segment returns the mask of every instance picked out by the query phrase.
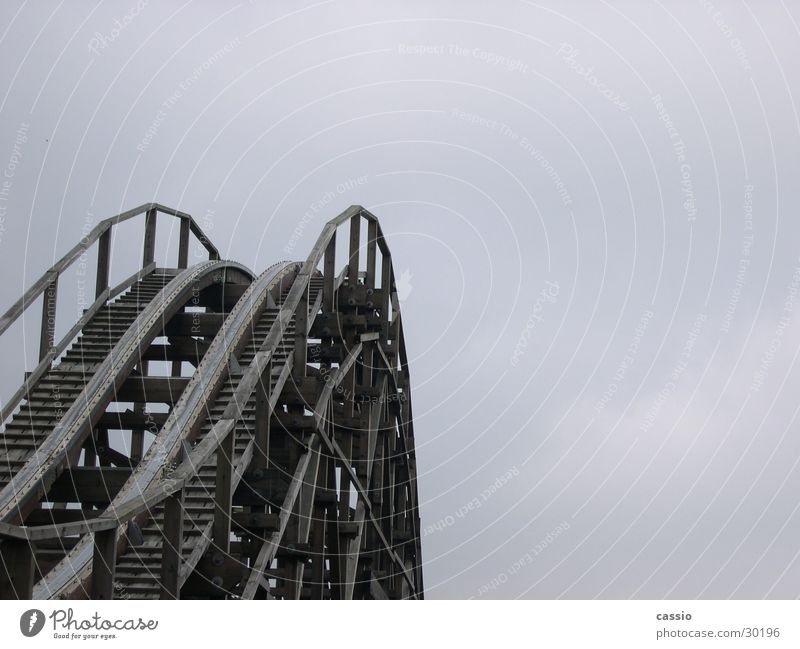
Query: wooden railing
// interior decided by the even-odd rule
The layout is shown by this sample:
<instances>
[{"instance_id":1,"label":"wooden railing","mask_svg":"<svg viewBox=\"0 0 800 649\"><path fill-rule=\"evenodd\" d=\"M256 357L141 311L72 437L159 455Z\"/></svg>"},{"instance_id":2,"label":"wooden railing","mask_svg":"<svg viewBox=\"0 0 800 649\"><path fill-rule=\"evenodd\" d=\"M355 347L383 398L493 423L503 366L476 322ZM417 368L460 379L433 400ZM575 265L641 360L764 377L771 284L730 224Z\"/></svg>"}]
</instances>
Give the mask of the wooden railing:
<instances>
[{"instance_id":1,"label":"wooden railing","mask_svg":"<svg viewBox=\"0 0 800 649\"><path fill-rule=\"evenodd\" d=\"M30 386L36 383L50 368L54 360L61 354L80 332L84 324L90 320L106 302L125 290L155 267L156 220L158 212L179 219L180 223L177 262L177 268L187 268L190 234L194 234L212 260L220 259L218 251L199 226L189 214L154 203L148 203L99 222L85 237L50 268L0 318L0 337L4 334L39 297L43 297L39 354L39 362L36 368L26 375L23 385L5 402L0 410L0 423L4 422L20 403ZM97 242L97 260L95 301L59 342L55 343L57 293L59 278L71 265L93 247ZM142 268L120 284L109 288L109 280L111 261L111 237L114 226L143 214L145 220Z\"/></svg>"},{"instance_id":2,"label":"wooden railing","mask_svg":"<svg viewBox=\"0 0 800 649\"><path fill-rule=\"evenodd\" d=\"M385 317L381 333L360 334L351 341L347 356L326 386L314 409L316 438L343 464L348 479L364 502L368 502L365 488L338 444L325 433L325 416L334 387L354 381L354 364L364 345L373 345L395 391L402 390L408 401L407 359L402 341L402 327L390 252L376 217L360 206L353 206L325 225L313 249L299 271L275 321L252 361L241 377L237 388L224 412L201 442L181 457L180 465L172 472L119 505L110 507L98 517L78 522L37 526L19 526L0 522L0 538L20 555L18 578L26 582L20 592L30 594L27 566L33 562L31 542L90 533L94 535L92 598L111 598L113 569L116 559L118 531L130 521L165 502L165 519L182 519L183 489L213 453L217 454L217 495L231 492L231 484L235 424L254 391L269 383L261 380L292 319L295 323L294 351L282 370L298 378L305 376L307 365L307 340L310 323L308 298L310 280L322 262L324 280L321 305L324 314L336 311L336 300L356 300L347 296L361 290L381 301L376 306ZM169 572L166 565L181 561L182 532L179 525L164 530L164 547L169 549L162 558L166 586L162 596L177 597L178 579L174 565ZM391 546L372 510L366 507L366 519L374 529L400 574L411 587L414 582L411 573ZM336 235L338 226L350 222L348 261L341 273L336 274ZM271 561L274 543L267 543L260 552L245 592L251 596L259 578L258 572ZM359 273L360 229L362 220L368 224L366 272ZM226 508L220 508L220 533L214 521L214 536L217 543L230 535L230 518ZM382 255L380 291L376 291L377 249ZM281 514L291 511L294 502L291 488ZM261 415L269 418L276 395L266 395L271 410ZM392 341L392 349L382 348L378 338ZM144 261L149 264L147 234ZM418 535L418 521L414 521L414 532ZM391 304L392 320L386 318Z\"/></svg>"}]
</instances>

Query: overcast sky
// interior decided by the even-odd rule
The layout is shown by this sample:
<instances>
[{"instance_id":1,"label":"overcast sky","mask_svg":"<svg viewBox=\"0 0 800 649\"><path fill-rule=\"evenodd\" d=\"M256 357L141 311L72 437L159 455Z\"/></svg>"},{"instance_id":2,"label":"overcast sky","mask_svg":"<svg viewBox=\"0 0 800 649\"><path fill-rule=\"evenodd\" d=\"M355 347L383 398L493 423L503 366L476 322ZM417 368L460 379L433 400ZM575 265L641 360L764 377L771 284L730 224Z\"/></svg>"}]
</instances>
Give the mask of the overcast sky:
<instances>
[{"instance_id":1,"label":"overcast sky","mask_svg":"<svg viewBox=\"0 0 800 649\"><path fill-rule=\"evenodd\" d=\"M280 259L304 259L324 222L351 204L362 204L379 216L389 241L400 286L412 375L427 598L797 598L800 594L800 398L800 229L799 8L796 3L721 1L292 2L18 2L0 3L0 230L1 310L98 221L151 199L190 213L205 226L222 253L258 272ZM2 336L4 397L20 382L23 356L35 360L38 306L25 323ZM140 244L133 234L115 239L115 278L130 275ZM62 280L60 307L77 315L83 289L79 268Z\"/></svg>"}]
</instances>

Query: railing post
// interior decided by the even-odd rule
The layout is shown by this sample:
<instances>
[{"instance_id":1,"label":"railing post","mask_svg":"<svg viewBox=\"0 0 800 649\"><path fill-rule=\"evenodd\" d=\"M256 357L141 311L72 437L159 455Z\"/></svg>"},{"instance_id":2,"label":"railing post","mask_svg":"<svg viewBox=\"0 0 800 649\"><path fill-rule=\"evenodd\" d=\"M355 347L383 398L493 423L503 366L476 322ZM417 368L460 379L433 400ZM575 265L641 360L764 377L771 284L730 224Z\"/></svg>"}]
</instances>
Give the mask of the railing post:
<instances>
[{"instance_id":1,"label":"railing post","mask_svg":"<svg viewBox=\"0 0 800 649\"><path fill-rule=\"evenodd\" d=\"M368 223L367 260L366 279L366 286L371 289L375 289L376 267L377 228L377 222L371 219Z\"/></svg>"},{"instance_id":2,"label":"railing post","mask_svg":"<svg viewBox=\"0 0 800 649\"><path fill-rule=\"evenodd\" d=\"M54 345L55 341L55 325L57 298L58 274L55 274L43 292L43 302L40 343L39 362L50 352Z\"/></svg>"},{"instance_id":3,"label":"railing post","mask_svg":"<svg viewBox=\"0 0 800 649\"><path fill-rule=\"evenodd\" d=\"M113 598L116 557L116 528L95 532L94 537L94 549L92 567L91 599L108 600Z\"/></svg>"},{"instance_id":4,"label":"railing post","mask_svg":"<svg viewBox=\"0 0 800 649\"><path fill-rule=\"evenodd\" d=\"M34 550L32 546L27 540L9 539L3 539L0 543L0 599L32 599L34 577Z\"/></svg>"},{"instance_id":5,"label":"railing post","mask_svg":"<svg viewBox=\"0 0 800 649\"><path fill-rule=\"evenodd\" d=\"M225 554L229 553L231 518L233 463L233 456L235 449L235 425L218 447L216 454L216 475L215 498L215 508L212 532L212 538L215 546Z\"/></svg>"},{"instance_id":6,"label":"railing post","mask_svg":"<svg viewBox=\"0 0 800 649\"><path fill-rule=\"evenodd\" d=\"M335 264L336 238L336 232L335 229L325 250L324 257L323 304L323 313L332 313L334 304L334 287L336 271Z\"/></svg>"},{"instance_id":7,"label":"railing post","mask_svg":"<svg viewBox=\"0 0 800 649\"><path fill-rule=\"evenodd\" d=\"M142 267L145 267L155 260L156 220L156 209L152 208L146 212L144 238Z\"/></svg>"},{"instance_id":8,"label":"railing post","mask_svg":"<svg viewBox=\"0 0 800 649\"><path fill-rule=\"evenodd\" d=\"M254 443L255 447L252 465L253 470L265 470L268 466L268 460L270 436L270 426L271 414L269 406L272 376L272 360L270 360L262 374L259 384L256 388L255 420Z\"/></svg>"},{"instance_id":9,"label":"railing post","mask_svg":"<svg viewBox=\"0 0 800 649\"><path fill-rule=\"evenodd\" d=\"M361 215L357 214L350 219L350 238L349 247L348 270L347 274L348 280L348 286L356 286L358 282L359 250L360 246L360 231Z\"/></svg>"},{"instance_id":10,"label":"railing post","mask_svg":"<svg viewBox=\"0 0 800 649\"><path fill-rule=\"evenodd\" d=\"M384 341L389 339L390 318L389 311L391 288L391 279L392 271L391 256L384 253L382 256L381 281L381 317L383 321L384 330L381 337Z\"/></svg>"},{"instance_id":11,"label":"railing post","mask_svg":"<svg viewBox=\"0 0 800 649\"><path fill-rule=\"evenodd\" d=\"M179 580L182 555L184 511L183 506L183 489L182 489L166 498L164 505L164 516L163 539L161 574L161 586L160 599L179 599Z\"/></svg>"},{"instance_id":12,"label":"railing post","mask_svg":"<svg viewBox=\"0 0 800 649\"><path fill-rule=\"evenodd\" d=\"M111 227L110 225L100 237L98 243L98 253L96 279L96 289L95 298L99 297L109 286L110 254Z\"/></svg>"},{"instance_id":13,"label":"railing post","mask_svg":"<svg viewBox=\"0 0 800 649\"><path fill-rule=\"evenodd\" d=\"M189 243L190 233L190 222L189 218L181 218L180 227L178 261L178 268L187 268L188 264Z\"/></svg>"},{"instance_id":14,"label":"railing post","mask_svg":"<svg viewBox=\"0 0 800 649\"><path fill-rule=\"evenodd\" d=\"M298 303L295 314L295 330L294 353L294 361L292 369L293 376L298 377L302 377L306 376L307 348L308 312L308 286L307 284Z\"/></svg>"}]
</instances>

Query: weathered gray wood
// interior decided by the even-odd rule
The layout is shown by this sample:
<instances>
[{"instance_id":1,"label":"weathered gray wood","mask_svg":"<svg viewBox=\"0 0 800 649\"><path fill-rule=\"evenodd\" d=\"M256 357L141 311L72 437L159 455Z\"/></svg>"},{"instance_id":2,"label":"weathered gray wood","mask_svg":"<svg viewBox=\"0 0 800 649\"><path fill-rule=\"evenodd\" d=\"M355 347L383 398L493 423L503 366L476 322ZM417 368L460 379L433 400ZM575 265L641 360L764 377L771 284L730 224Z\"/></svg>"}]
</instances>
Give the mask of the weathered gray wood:
<instances>
[{"instance_id":1,"label":"weathered gray wood","mask_svg":"<svg viewBox=\"0 0 800 649\"><path fill-rule=\"evenodd\" d=\"M336 249L336 233L334 230L329 242L325 248L324 259L323 310L326 314L333 312L334 306L335 255Z\"/></svg>"},{"instance_id":2,"label":"weathered gray wood","mask_svg":"<svg viewBox=\"0 0 800 649\"><path fill-rule=\"evenodd\" d=\"M228 553L230 542L231 519L230 515L233 492L232 486L233 476L233 467L235 440L235 426L218 447L216 454L216 474L214 499L215 501L214 520L212 534L213 543L221 552Z\"/></svg>"},{"instance_id":3,"label":"weathered gray wood","mask_svg":"<svg viewBox=\"0 0 800 649\"><path fill-rule=\"evenodd\" d=\"M31 599L32 595L34 576L34 554L32 545L27 540L11 539L0 539L0 599Z\"/></svg>"},{"instance_id":4,"label":"weathered gray wood","mask_svg":"<svg viewBox=\"0 0 800 649\"><path fill-rule=\"evenodd\" d=\"M365 282L366 286L371 289L375 289L376 271L376 260L377 232L378 226L376 221L368 221L367 259L366 277Z\"/></svg>"},{"instance_id":5,"label":"weathered gray wood","mask_svg":"<svg viewBox=\"0 0 800 649\"><path fill-rule=\"evenodd\" d=\"M191 218L182 218L180 222L179 244L178 261L178 268L186 268L188 264L189 244L191 225Z\"/></svg>"},{"instance_id":6,"label":"weathered gray wood","mask_svg":"<svg viewBox=\"0 0 800 649\"><path fill-rule=\"evenodd\" d=\"M265 471L269 465L268 459L269 455L270 427L272 412L270 405L272 374L272 360L270 360L262 374L260 382L256 389L254 441L255 445L252 466L253 471Z\"/></svg>"},{"instance_id":7,"label":"weathered gray wood","mask_svg":"<svg viewBox=\"0 0 800 649\"><path fill-rule=\"evenodd\" d=\"M49 355L54 347L55 339L56 314L58 282L59 277L57 273L51 279L43 293L43 298L39 355L39 362Z\"/></svg>"},{"instance_id":8,"label":"weathered gray wood","mask_svg":"<svg viewBox=\"0 0 800 649\"><path fill-rule=\"evenodd\" d=\"M348 269L348 286L354 286L358 284L359 255L360 247L360 230L361 216L360 213L351 217L350 222L350 235L349 246Z\"/></svg>"},{"instance_id":9,"label":"weathered gray wood","mask_svg":"<svg viewBox=\"0 0 800 649\"><path fill-rule=\"evenodd\" d=\"M183 489L166 498L164 505L164 520L162 558L160 581L161 585L160 599L179 599L179 580L182 557L184 509Z\"/></svg>"},{"instance_id":10,"label":"weathered gray wood","mask_svg":"<svg viewBox=\"0 0 800 649\"><path fill-rule=\"evenodd\" d=\"M155 258L155 253L156 231L157 226L156 219L157 212L155 208L147 210L145 220L143 250L143 259L142 266L144 267L153 262Z\"/></svg>"},{"instance_id":11,"label":"weathered gray wood","mask_svg":"<svg viewBox=\"0 0 800 649\"><path fill-rule=\"evenodd\" d=\"M96 297L102 295L109 287L109 281L111 245L111 228L110 226L99 236L96 278Z\"/></svg>"},{"instance_id":12,"label":"weathered gray wood","mask_svg":"<svg viewBox=\"0 0 800 649\"><path fill-rule=\"evenodd\" d=\"M116 529L94 532L94 546L92 568L91 599L108 600L113 598L116 557Z\"/></svg>"}]
</instances>

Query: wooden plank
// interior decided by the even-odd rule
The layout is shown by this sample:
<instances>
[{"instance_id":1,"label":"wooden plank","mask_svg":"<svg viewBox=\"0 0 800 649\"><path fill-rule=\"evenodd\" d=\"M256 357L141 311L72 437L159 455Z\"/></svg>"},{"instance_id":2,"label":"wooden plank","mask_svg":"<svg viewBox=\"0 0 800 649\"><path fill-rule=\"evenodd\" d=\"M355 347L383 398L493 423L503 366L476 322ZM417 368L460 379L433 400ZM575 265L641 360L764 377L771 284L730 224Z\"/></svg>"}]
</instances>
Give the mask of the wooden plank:
<instances>
[{"instance_id":1,"label":"wooden plank","mask_svg":"<svg viewBox=\"0 0 800 649\"><path fill-rule=\"evenodd\" d=\"M359 213L350 218L350 233L347 282L349 286L356 286L358 282L359 254L360 246L360 229L361 217Z\"/></svg>"},{"instance_id":2,"label":"wooden plank","mask_svg":"<svg viewBox=\"0 0 800 649\"><path fill-rule=\"evenodd\" d=\"M113 588L115 575L116 553L116 529L110 529L94 533L94 545L91 582L91 599L102 600L109 600L113 598Z\"/></svg>"},{"instance_id":3,"label":"wooden plank","mask_svg":"<svg viewBox=\"0 0 800 649\"><path fill-rule=\"evenodd\" d=\"M187 268L188 264L189 243L191 223L191 219L188 217L185 218L181 218L179 240L178 263L178 268Z\"/></svg>"},{"instance_id":4,"label":"wooden plank","mask_svg":"<svg viewBox=\"0 0 800 649\"><path fill-rule=\"evenodd\" d=\"M376 258L377 236L377 221L368 221L368 228L367 253L367 261L366 278L365 283L368 289L375 289L376 271Z\"/></svg>"},{"instance_id":5,"label":"wooden plank","mask_svg":"<svg viewBox=\"0 0 800 649\"><path fill-rule=\"evenodd\" d=\"M111 232L111 226L102 233L99 239L96 278L96 297L102 295L104 291L109 288L109 284Z\"/></svg>"},{"instance_id":6,"label":"wooden plank","mask_svg":"<svg viewBox=\"0 0 800 649\"><path fill-rule=\"evenodd\" d=\"M34 548L27 540L11 539L2 539L0 543L0 599L32 599L34 576Z\"/></svg>"},{"instance_id":7,"label":"wooden plank","mask_svg":"<svg viewBox=\"0 0 800 649\"><path fill-rule=\"evenodd\" d=\"M272 409L270 405L272 374L272 360L270 359L261 377L261 381L256 388L255 421L254 441L255 445L253 456L252 470L264 472L269 466L269 460L270 429L272 414Z\"/></svg>"},{"instance_id":8,"label":"wooden plank","mask_svg":"<svg viewBox=\"0 0 800 649\"><path fill-rule=\"evenodd\" d=\"M164 518L161 575L161 586L160 599L179 599L179 586L180 570L182 559L184 508L183 489L166 498L164 505Z\"/></svg>"},{"instance_id":9,"label":"wooden plank","mask_svg":"<svg viewBox=\"0 0 800 649\"><path fill-rule=\"evenodd\" d=\"M149 402L172 403L176 402L188 384L190 379L186 377L171 377L133 375L127 378L117 390L112 400L119 402Z\"/></svg>"},{"instance_id":10,"label":"wooden plank","mask_svg":"<svg viewBox=\"0 0 800 649\"><path fill-rule=\"evenodd\" d=\"M308 309L308 284L302 293L298 301L295 312L295 336L293 354L294 355L293 374L296 377L305 377L306 373L307 353Z\"/></svg>"},{"instance_id":11,"label":"wooden plank","mask_svg":"<svg viewBox=\"0 0 800 649\"><path fill-rule=\"evenodd\" d=\"M156 223L157 210L153 208L146 211L144 232L143 253L143 259L142 266L145 267L155 260Z\"/></svg>"},{"instance_id":12,"label":"wooden plank","mask_svg":"<svg viewBox=\"0 0 800 649\"><path fill-rule=\"evenodd\" d=\"M231 515L234 450L235 446L235 426L219 445L216 454L216 475L214 501L214 518L212 532L212 539L215 546L226 555L229 551L231 519Z\"/></svg>"},{"instance_id":13,"label":"wooden plank","mask_svg":"<svg viewBox=\"0 0 800 649\"><path fill-rule=\"evenodd\" d=\"M55 339L56 313L58 282L59 277L56 273L51 279L43 293L43 299L41 325L40 345L39 352L39 361L42 361L51 351L54 347Z\"/></svg>"},{"instance_id":14,"label":"wooden plank","mask_svg":"<svg viewBox=\"0 0 800 649\"><path fill-rule=\"evenodd\" d=\"M53 502L80 502L107 503L111 501L131 475L131 468L102 466L100 467L73 467L59 476L47 490L43 500Z\"/></svg>"},{"instance_id":15,"label":"wooden plank","mask_svg":"<svg viewBox=\"0 0 800 649\"><path fill-rule=\"evenodd\" d=\"M330 314L334 309L334 292L335 270L336 232L334 231L325 249L323 273L324 277L323 290L323 311Z\"/></svg>"}]
</instances>

